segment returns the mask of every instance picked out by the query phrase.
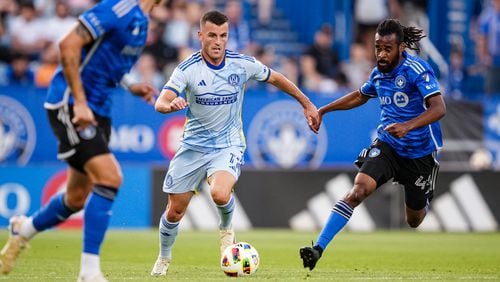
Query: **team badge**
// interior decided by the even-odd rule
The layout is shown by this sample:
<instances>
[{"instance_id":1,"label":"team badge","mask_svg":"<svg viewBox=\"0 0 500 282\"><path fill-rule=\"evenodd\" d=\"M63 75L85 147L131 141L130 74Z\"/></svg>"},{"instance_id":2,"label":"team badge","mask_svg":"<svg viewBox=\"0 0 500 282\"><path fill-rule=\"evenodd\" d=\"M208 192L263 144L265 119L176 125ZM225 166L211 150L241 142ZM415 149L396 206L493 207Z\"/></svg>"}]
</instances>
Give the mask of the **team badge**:
<instances>
[{"instance_id":1,"label":"team badge","mask_svg":"<svg viewBox=\"0 0 500 282\"><path fill-rule=\"evenodd\" d=\"M91 125L89 126L88 126L82 130L78 132L80 137L83 139L88 140L89 140L93 139L96 135L96 127Z\"/></svg>"},{"instance_id":2,"label":"team badge","mask_svg":"<svg viewBox=\"0 0 500 282\"><path fill-rule=\"evenodd\" d=\"M25 107L16 100L9 97L0 95L0 163L10 161L14 161L20 165L26 165L30 159L34 150L36 142L36 131L34 122L30 114Z\"/></svg>"},{"instance_id":3,"label":"team badge","mask_svg":"<svg viewBox=\"0 0 500 282\"><path fill-rule=\"evenodd\" d=\"M372 148L369 152L368 156L372 158L374 158L380 155L380 151L381 152L379 148Z\"/></svg>"},{"instance_id":4,"label":"team badge","mask_svg":"<svg viewBox=\"0 0 500 282\"><path fill-rule=\"evenodd\" d=\"M404 76L402 75L398 75L400 76L397 76L394 82L395 82L395 87L401 89L405 87L406 85L406 80Z\"/></svg>"},{"instance_id":5,"label":"team badge","mask_svg":"<svg viewBox=\"0 0 500 282\"><path fill-rule=\"evenodd\" d=\"M409 102L409 98L407 94L402 92L396 92L393 97L394 104L399 107L405 107Z\"/></svg>"},{"instance_id":6,"label":"team badge","mask_svg":"<svg viewBox=\"0 0 500 282\"><path fill-rule=\"evenodd\" d=\"M235 86L239 84L240 80L239 76L236 74L231 74L228 78L228 83L233 86Z\"/></svg>"},{"instance_id":7,"label":"team badge","mask_svg":"<svg viewBox=\"0 0 500 282\"><path fill-rule=\"evenodd\" d=\"M327 148L327 134L324 126L321 128L318 134L314 134L309 128L304 118L302 108L294 102L290 101L278 101L273 103L269 104L257 113L251 122L247 133L248 149L249 155L253 165L258 168L267 168L271 167L288 168L301 167L316 168L320 166L325 156Z\"/></svg>"}]
</instances>

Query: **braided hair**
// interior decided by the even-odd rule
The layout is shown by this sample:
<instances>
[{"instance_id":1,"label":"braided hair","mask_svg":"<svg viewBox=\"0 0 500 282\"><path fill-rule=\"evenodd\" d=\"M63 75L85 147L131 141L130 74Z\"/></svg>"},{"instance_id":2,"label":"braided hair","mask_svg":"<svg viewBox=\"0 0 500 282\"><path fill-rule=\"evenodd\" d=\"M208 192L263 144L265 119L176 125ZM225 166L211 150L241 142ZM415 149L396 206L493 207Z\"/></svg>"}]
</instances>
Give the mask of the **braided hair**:
<instances>
[{"instance_id":1,"label":"braided hair","mask_svg":"<svg viewBox=\"0 0 500 282\"><path fill-rule=\"evenodd\" d=\"M398 45L404 42L407 48L414 50L420 50L420 49L417 43L423 38L426 37L422 29L414 27L407 27L401 24L398 20L394 19L386 19L379 24L376 31L380 36L384 36L392 34L395 34Z\"/></svg>"}]
</instances>

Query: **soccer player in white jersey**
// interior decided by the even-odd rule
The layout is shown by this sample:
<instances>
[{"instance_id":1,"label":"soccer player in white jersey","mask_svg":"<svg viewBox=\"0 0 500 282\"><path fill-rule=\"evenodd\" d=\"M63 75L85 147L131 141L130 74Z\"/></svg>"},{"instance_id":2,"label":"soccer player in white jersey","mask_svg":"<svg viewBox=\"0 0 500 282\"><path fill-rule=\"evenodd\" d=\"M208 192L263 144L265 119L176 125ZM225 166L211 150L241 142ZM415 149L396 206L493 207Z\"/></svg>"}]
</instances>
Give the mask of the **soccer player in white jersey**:
<instances>
[{"instance_id":1,"label":"soccer player in white jersey","mask_svg":"<svg viewBox=\"0 0 500 282\"><path fill-rule=\"evenodd\" d=\"M316 108L304 94L291 82L281 74L270 69L252 57L225 50L228 37L228 17L217 11L209 11L202 16L198 36L201 43L201 50L195 53L177 67L163 89L155 105L157 112L170 113L187 108L187 120L181 145L171 162L162 188L168 195L168 203L159 223L160 252L151 273L154 276L166 275L172 256L172 248L178 232L178 226L196 189L200 188L203 180L207 179L211 195L220 216L220 252L234 242L234 233L231 223L235 205L232 190L239 176L245 148L245 140L243 135L241 116L245 83L249 80L267 81L296 99L304 109L304 114L311 130L317 132L319 125L319 118Z\"/></svg>"}]
</instances>

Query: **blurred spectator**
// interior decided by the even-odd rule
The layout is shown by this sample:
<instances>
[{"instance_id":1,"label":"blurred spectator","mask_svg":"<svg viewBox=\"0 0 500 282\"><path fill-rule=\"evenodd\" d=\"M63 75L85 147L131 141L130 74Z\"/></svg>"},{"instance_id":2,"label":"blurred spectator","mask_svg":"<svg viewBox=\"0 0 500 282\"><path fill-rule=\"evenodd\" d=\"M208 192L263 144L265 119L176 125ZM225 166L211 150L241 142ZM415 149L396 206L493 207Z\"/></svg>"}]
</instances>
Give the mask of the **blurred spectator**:
<instances>
[{"instance_id":1,"label":"blurred spectator","mask_svg":"<svg viewBox=\"0 0 500 282\"><path fill-rule=\"evenodd\" d=\"M254 5L257 5L257 13L258 11L257 18L259 23L261 27L265 27L268 26L271 21L273 12L274 4L274 0L248 0L248 2Z\"/></svg>"},{"instance_id":2,"label":"blurred spectator","mask_svg":"<svg viewBox=\"0 0 500 282\"><path fill-rule=\"evenodd\" d=\"M362 44L358 43L353 43L350 47L350 56L348 60L342 63L341 68L343 72L347 75L347 79L349 82L349 87L352 91L358 87L368 80L371 71L373 67L369 58L375 57L373 53L369 53Z\"/></svg>"},{"instance_id":3,"label":"blurred spectator","mask_svg":"<svg viewBox=\"0 0 500 282\"><path fill-rule=\"evenodd\" d=\"M427 14L427 10L428 0L390 0L391 5L390 8L392 17L399 19L402 24L406 26L417 26L423 29L427 33L429 30L429 20Z\"/></svg>"},{"instance_id":4,"label":"blurred spectator","mask_svg":"<svg viewBox=\"0 0 500 282\"><path fill-rule=\"evenodd\" d=\"M250 45L251 41L251 37L249 25L243 16L243 10L241 1L237 0L229 0L225 5L225 13L228 18L229 22L229 36L227 44L227 49L239 52L246 52Z\"/></svg>"},{"instance_id":5,"label":"blurred spectator","mask_svg":"<svg viewBox=\"0 0 500 282\"><path fill-rule=\"evenodd\" d=\"M56 43L52 43L47 46L44 50L41 55L41 64L36 68L35 75L35 86L42 88L47 88L51 81L55 71L58 65L58 49Z\"/></svg>"},{"instance_id":6,"label":"blurred spectator","mask_svg":"<svg viewBox=\"0 0 500 282\"><path fill-rule=\"evenodd\" d=\"M336 87L332 77L339 71L339 61L338 56L333 47L333 31L330 25L324 25L315 33L314 42L311 46L307 48L306 52L302 55L301 60L302 69L304 76L305 87L311 90L322 92L327 92L334 91Z\"/></svg>"},{"instance_id":7,"label":"blurred spectator","mask_svg":"<svg viewBox=\"0 0 500 282\"><path fill-rule=\"evenodd\" d=\"M158 71L164 74L164 77L169 77L174 68L178 62L178 58L179 54L176 48L167 44L162 40L162 36L165 30L165 25L157 20L152 19L148 27L148 34L144 50L145 53L149 53L153 55L156 62L156 66Z\"/></svg>"},{"instance_id":8,"label":"blurred spectator","mask_svg":"<svg viewBox=\"0 0 500 282\"><path fill-rule=\"evenodd\" d=\"M302 80L300 68L298 63L296 59L292 57L286 56L281 58L280 63L278 69L278 71L285 75L287 78L300 88L302 87Z\"/></svg>"},{"instance_id":9,"label":"blurred spectator","mask_svg":"<svg viewBox=\"0 0 500 282\"><path fill-rule=\"evenodd\" d=\"M479 35L478 46L477 44L479 59L481 64L487 67L485 82L485 89L486 93L500 95L500 18L500 0L492 0L492 5L486 5L479 19Z\"/></svg>"},{"instance_id":10,"label":"blurred spectator","mask_svg":"<svg viewBox=\"0 0 500 282\"><path fill-rule=\"evenodd\" d=\"M37 14L33 2L29 1L25 1L20 4L19 15L12 18L8 24L9 28L9 33L11 37L11 47L14 52L28 55L32 59L37 59L40 53L46 45L46 41L43 36L46 32L46 28L42 19Z\"/></svg>"},{"instance_id":11,"label":"blurred spectator","mask_svg":"<svg viewBox=\"0 0 500 282\"><path fill-rule=\"evenodd\" d=\"M188 45L189 37L189 24L186 18L186 2L179 0L173 0L169 10L169 19L167 23L166 29L163 35L163 40L168 44L177 48L183 48Z\"/></svg>"},{"instance_id":12,"label":"blurred spectator","mask_svg":"<svg viewBox=\"0 0 500 282\"><path fill-rule=\"evenodd\" d=\"M189 1L186 5L186 19L189 26L188 31L188 38L187 47L191 49L191 53L201 48L200 42L198 38L198 34L200 22L200 18L202 17L203 12L203 8L201 4L197 1Z\"/></svg>"},{"instance_id":13,"label":"blurred spectator","mask_svg":"<svg viewBox=\"0 0 500 282\"><path fill-rule=\"evenodd\" d=\"M72 16L73 15L79 15L84 11L91 7L92 6L96 3L100 1L101 0L66 0L66 1L70 8Z\"/></svg>"},{"instance_id":14,"label":"blurred spectator","mask_svg":"<svg viewBox=\"0 0 500 282\"><path fill-rule=\"evenodd\" d=\"M155 57L150 53L144 52L139 58L137 62L134 66L130 72L130 79L131 83L137 83L141 82L148 83L154 85L157 89L161 89L166 81L161 73L157 69Z\"/></svg>"},{"instance_id":15,"label":"blurred spectator","mask_svg":"<svg viewBox=\"0 0 500 282\"><path fill-rule=\"evenodd\" d=\"M5 70L4 78L2 82L4 86L8 85L13 86L11 85L20 86L32 86L34 83L34 73L30 66L30 60L28 56L24 54L20 53L14 53L12 56L12 60Z\"/></svg>"},{"instance_id":16,"label":"blurred spectator","mask_svg":"<svg viewBox=\"0 0 500 282\"><path fill-rule=\"evenodd\" d=\"M356 28L356 42L361 42L366 50L371 54L374 54L374 38L376 29L379 23L390 16L388 1L398 1L396 0L355 0L354 5L354 18L357 25ZM375 58L372 55L369 59L374 62Z\"/></svg>"},{"instance_id":17,"label":"blurred spectator","mask_svg":"<svg viewBox=\"0 0 500 282\"><path fill-rule=\"evenodd\" d=\"M70 15L70 8L67 4L65 0L57 0L55 6L55 15L47 19L45 25L45 37L47 41L53 42L57 42L64 36L69 32L76 22L76 18Z\"/></svg>"},{"instance_id":18,"label":"blurred spectator","mask_svg":"<svg viewBox=\"0 0 500 282\"><path fill-rule=\"evenodd\" d=\"M11 55L10 48L10 36L8 30L7 24L7 20L10 15L14 14L17 9L17 3L13 0L1 0L0 3L0 62L6 62L10 61L10 53Z\"/></svg>"}]
</instances>

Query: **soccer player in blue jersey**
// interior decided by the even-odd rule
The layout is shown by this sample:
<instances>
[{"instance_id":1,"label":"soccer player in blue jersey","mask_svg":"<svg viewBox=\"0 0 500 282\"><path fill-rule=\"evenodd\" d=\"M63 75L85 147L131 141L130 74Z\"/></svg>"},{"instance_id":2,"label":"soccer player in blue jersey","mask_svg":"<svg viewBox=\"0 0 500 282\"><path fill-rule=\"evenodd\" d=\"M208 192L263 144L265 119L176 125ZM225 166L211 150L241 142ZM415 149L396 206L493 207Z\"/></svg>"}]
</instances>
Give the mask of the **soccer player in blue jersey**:
<instances>
[{"instance_id":1,"label":"soccer player in blue jersey","mask_svg":"<svg viewBox=\"0 0 500 282\"><path fill-rule=\"evenodd\" d=\"M240 173L240 167L243 163L243 154L246 146L243 134L241 115L245 83L250 80L265 81L272 84L294 98L302 105L306 119L311 129L317 133L319 126L319 116L316 108L302 92L284 76L262 64L253 57L226 50L228 38L228 17L217 11L209 11L202 16L198 35L202 48L177 66L169 80L164 87L155 105L156 110L162 113L170 113L187 108L187 120L180 149L176 153L170 164L162 190L168 194L166 211L161 217L159 225L160 251L151 273L154 276L166 275L172 256L172 247L178 233L179 224L195 191L201 187L202 181L207 180L210 187L210 192L220 217L220 252L234 242L234 233L231 223L235 207L235 200L231 193Z\"/></svg>"},{"instance_id":2,"label":"soccer player in blue jersey","mask_svg":"<svg viewBox=\"0 0 500 282\"><path fill-rule=\"evenodd\" d=\"M49 88L45 106L51 126L58 140L58 158L67 162L69 166L66 191L57 194L43 207L29 217L17 216L10 219L10 238L0 254L0 271L5 274L11 271L20 252L35 234L57 225L74 213L84 209L83 245L78 281L107 281L101 271L99 253L110 219L112 205L122 181L121 168L107 146L111 131L110 109L111 105L111 95L122 82L124 76L137 60L146 41L149 20L148 15L159 0L103 0L81 15L75 28L66 35L59 44L61 61L61 65L57 70ZM152 103L157 91L153 86L143 83L126 85L130 92Z\"/></svg>"},{"instance_id":3,"label":"soccer player in blue jersey","mask_svg":"<svg viewBox=\"0 0 500 282\"><path fill-rule=\"evenodd\" d=\"M333 208L327 222L313 246L300 248L300 256L305 268L313 269L327 246L333 238L347 223L356 207L380 186L391 179L403 185L405 190L406 222L413 228L418 227L424 218L432 200L438 166L435 153L442 147L441 131L438 121L444 116L446 111L438 83L430 66L423 60L406 52L405 48L418 49L417 42L424 37L423 31L414 27L405 27L396 20L389 19L381 22L378 26L375 37L375 53L377 64L366 83L358 90L350 93L320 108L319 113L321 119L324 114L333 111L351 109L362 105L372 98L378 98L381 109L381 122L377 129L377 138L368 149L363 150L356 162L359 168L352 189Z\"/></svg>"}]
</instances>

